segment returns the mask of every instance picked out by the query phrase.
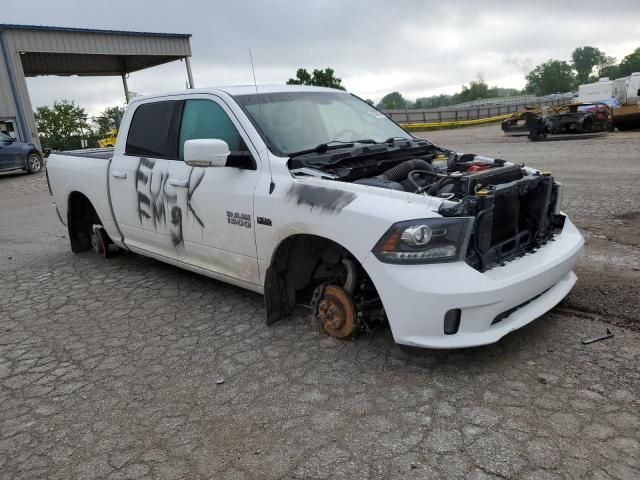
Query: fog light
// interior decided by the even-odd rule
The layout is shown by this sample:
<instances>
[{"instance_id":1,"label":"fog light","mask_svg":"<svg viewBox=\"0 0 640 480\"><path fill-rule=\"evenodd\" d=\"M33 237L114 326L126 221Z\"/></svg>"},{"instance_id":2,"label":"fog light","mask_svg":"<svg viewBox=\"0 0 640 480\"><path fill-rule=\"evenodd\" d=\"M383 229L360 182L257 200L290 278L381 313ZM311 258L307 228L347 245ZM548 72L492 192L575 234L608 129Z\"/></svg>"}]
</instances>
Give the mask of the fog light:
<instances>
[{"instance_id":1,"label":"fog light","mask_svg":"<svg viewBox=\"0 0 640 480\"><path fill-rule=\"evenodd\" d=\"M448 335L455 334L458 330L460 325L461 311L460 309L451 309L446 312L444 319L444 333Z\"/></svg>"}]
</instances>

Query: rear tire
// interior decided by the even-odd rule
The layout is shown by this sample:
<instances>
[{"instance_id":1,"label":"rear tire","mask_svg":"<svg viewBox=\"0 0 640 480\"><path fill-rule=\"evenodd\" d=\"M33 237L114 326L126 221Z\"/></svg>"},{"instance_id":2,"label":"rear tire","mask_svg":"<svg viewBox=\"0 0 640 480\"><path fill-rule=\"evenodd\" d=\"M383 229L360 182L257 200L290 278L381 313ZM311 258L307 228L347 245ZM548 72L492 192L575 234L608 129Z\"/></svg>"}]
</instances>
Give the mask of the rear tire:
<instances>
[{"instance_id":1,"label":"rear tire","mask_svg":"<svg viewBox=\"0 0 640 480\"><path fill-rule=\"evenodd\" d=\"M69 205L69 209L67 214L69 238L72 252L77 253L93 250L93 239L94 233L93 226L102 224L94 208L86 197L82 194L74 193L70 198Z\"/></svg>"},{"instance_id":2,"label":"rear tire","mask_svg":"<svg viewBox=\"0 0 640 480\"><path fill-rule=\"evenodd\" d=\"M39 154L35 152L30 152L27 158L27 166L26 168L28 173L33 174L39 173L43 167L43 159Z\"/></svg>"}]
</instances>

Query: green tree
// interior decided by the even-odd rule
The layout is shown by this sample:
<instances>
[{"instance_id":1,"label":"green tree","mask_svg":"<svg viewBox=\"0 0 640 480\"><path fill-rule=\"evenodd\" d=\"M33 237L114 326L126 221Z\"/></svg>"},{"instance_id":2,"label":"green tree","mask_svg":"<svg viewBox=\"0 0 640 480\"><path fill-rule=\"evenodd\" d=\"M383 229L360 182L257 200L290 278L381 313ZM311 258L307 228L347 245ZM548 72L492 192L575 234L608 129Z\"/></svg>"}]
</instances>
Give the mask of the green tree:
<instances>
[{"instance_id":1,"label":"green tree","mask_svg":"<svg viewBox=\"0 0 640 480\"><path fill-rule=\"evenodd\" d=\"M494 87L497 91L497 96L500 97L505 97L518 96L523 95L524 91L522 90L517 89L513 88L506 88Z\"/></svg>"},{"instance_id":2,"label":"green tree","mask_svg":"<svg viewBox=\"0 0 640 480\"><path fill-rule=\"evenodd\" d=\"M119 130L120 122L124 114L124 109L117 106L107 108L97 116L92 119L96 126L95 133L99 138L105 137L111 130Z\"/></svg>"},{"instance_id":3,"label":"green tree","mask_svg":"<svg viewBox=\"0 0 640 480\"><path fill-rule=\"evenodd\" d=\"M576 72L576 80L578 84L583 84L587 83L595 67L605 64L607 57L603 51L595 47L589 46L577 47L572 53L572 64L573 68Z\"/></svg>"},{"instance_id":4,"label":"green tree","mask_svg":"<svg viewBox=\"0 0 640 480\"><path fill-rule=\"evenodd\" d=\"M413 108L420 109L440 108L455 105L463 102L485 98L507 97L519 95L523 93L521 90L510 88L486 87L477 82L471 82L470 87L463 86L462 91L451 95L442 94L428 97L423 97L417 98L413 104Z\"/></svg>"},{"instance_id":5,"label":"green tree","mask_svg":"<svg viewBox=\"0 0 640 480\"><path fill-rule=\"evenodd\" d=\"M635 51L623 58L618 67L618 77L628 76L635 72L640 72L640 47L635 49Z\"/></svg>"},{"instance_id":6,"label":"green tree","mask_svg":"<svg viewBox=\"0 0 640 480\"><path fill-rule=\"evenodd\" d=\"M596 67L597 72L597 76L591 78L592 81L597 81L601 77L605 77L614 78L617 73L618 68L616 64L616 59L613 57L604 55L604 57Z\"/></svg>"},{"instance_id":7,"label":"green tree","mask_svg":"<svg viewBox=\"0 0 640 480\"><path fill-rule=\"evenodd\" d=\"M409 107L409 102L398 92L391 92L383 97L379 103L378 102L377 108L385 110L400 109L404 109Z\"/></svg>"},{"instance_id":8,"label":"green tree","mask_svg":"<svg viewBox=\"0 0 640 480\"><path fill-rule=\"evenodd\" d=\"M598 78L604 77L608 77L610 79L615 79L620 77L619 72L619 66L615 64L605 66L601 69L600 69L598 74ZM593 81L598 81L594 77Z\"/></svg>"},{"instance_id":9,"label":"green tree","mask_svg":"<svg viewBox=\"0 0 640 480\"><path fill-rule=\"evenodd\" d=\"M469 88L465 85L462 86L462 90L456 97L456 103L462 103L475 100L487 98L493 98L498 96L498 91L497 87L490 87L485 83L483 75L479 74L476 81L470 81Z\"/></svg>"},{"instance_id":10,"label":"green tree","mask_svg":"<svg viewBox=\"0 0 640 480\"><path fill-rule=\"evenodd\" d=\"M538 95L545 95L553 93L568 92L573 90L576 84L576 79L571 67L566 61L550 59L546 62L538 66L529 73L526 77L527 83L525 88L526 92Z\"/></svg>"},{"instance_id":11,"label":"green tree","mask_svg":"<svg viewBox=\"0 0 640 480\"><path fill-rule=\"evenodd\" d=\"M91 135L91 130L87 122L87 116L84 109L76 105L74 101L63 100L54 102L51 108L47 106L42 106L37 108L35 114L36 122L42 143L57 149L68 149L73 146L74 147L79 146L79 138L84 135Z\"/></svg>"},{"instance_id":12,"label":"green tree","mask_svg":"<svg viewBox=\"0 0 640 480\"><path fill-rule=\"evenodd\" d=\"M413 106L418 109L423 109L444 107L452 105L456 103L457 94L453 95L442 94L433 96L417 98Z\"/></svg>"},{"instance_id":13,"label":"green tree","mask_svg":"<svg viewBox=\"0 0 640 480\"><path fill-rule=\"evenodd\" d=\"M328 68L322 70L314 69L311 75L304 67L297 70L295 78L291 78L285 83L289 85L308 85L326 87L342 90L346 90L341 83L342 79L335 77L334 69Z\"/></svg>"}]
</instances>

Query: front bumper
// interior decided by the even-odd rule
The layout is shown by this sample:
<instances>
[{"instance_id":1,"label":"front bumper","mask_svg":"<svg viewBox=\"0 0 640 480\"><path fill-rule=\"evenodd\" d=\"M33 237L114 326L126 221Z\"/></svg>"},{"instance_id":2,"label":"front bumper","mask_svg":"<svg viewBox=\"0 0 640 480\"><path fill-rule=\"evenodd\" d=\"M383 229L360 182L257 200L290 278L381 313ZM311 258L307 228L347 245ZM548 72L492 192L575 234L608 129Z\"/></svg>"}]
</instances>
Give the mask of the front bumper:
<instances>
[{"instance_id":1,"label":"front bumper","mask_svg":"<svg viewBox=\"0 0 640 480\"><path fill-rule=\"evenodd\" d=\"M383 303L395 341L401 344L432 348L460 348L490 344L539 317L559 303L570 291L577 279L572 270L581 254L584 241L576 227L567 219L561 234L537 251L482 273L461 262L430 265L394 265L382 263L372 253L367 256L363 265L374 283ZM450 309L461 309L460 325L457 333L449 335L444 334L444 315Z\"/></svg>"}]
</instances>

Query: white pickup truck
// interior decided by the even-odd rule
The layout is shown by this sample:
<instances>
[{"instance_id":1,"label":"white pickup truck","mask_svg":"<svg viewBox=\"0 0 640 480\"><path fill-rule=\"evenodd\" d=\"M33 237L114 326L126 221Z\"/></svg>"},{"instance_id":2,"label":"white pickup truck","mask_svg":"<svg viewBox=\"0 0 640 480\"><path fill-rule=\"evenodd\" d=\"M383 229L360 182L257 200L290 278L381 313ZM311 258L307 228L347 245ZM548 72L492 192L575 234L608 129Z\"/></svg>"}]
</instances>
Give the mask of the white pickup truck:
<instances>
[{"instance_id":1,"label":"white pickup truck","mask_svg":"<svg viewBox=\"0 0 640 480\"><path fill-rule=\"evenodd\" d=\"M49 157L47 172L55 208L62 222L67 225L73 252L96 250L105 254L118 247L264 294L267 325L291 313L296 304L310 305L327 334L340 338L349 337L368 324L388 321L396 343L433 348L454 348L489 344L544 314L564 298L577 280L572 271L584 245L581 234L560 210L562 187L549 173L474 154L460 154L413 137L375 108L353 95L331 89L295 86L254 86L193 90L135 99L127 110L113 151L55 153Z\"/></svg>"}]
</instances>

